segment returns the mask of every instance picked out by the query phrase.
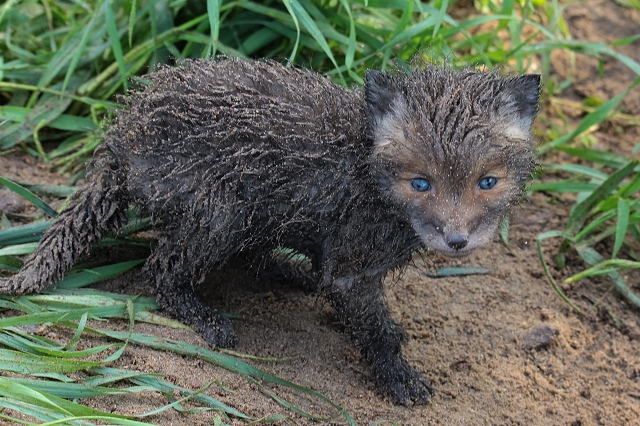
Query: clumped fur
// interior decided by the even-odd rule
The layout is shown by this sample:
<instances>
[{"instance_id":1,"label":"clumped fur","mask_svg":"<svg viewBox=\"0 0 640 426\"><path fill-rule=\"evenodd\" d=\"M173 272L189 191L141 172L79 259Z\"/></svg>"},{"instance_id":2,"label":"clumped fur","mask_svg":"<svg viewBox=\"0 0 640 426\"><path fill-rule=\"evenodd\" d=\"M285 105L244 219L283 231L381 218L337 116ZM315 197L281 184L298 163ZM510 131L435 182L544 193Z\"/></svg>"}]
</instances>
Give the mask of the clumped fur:
<instances>
[{"instance_id":1,"label":"clumped fur","mask_svg":"<svg viewBox=\"0 0 640 426\"><path fill-rule=\"evenodd\" d=\"M149 75L150 85L126 98L126 109L119 111L87 171L87 186L75 195L69 207L55 220L19 273L0 283L2 294L38 292L61 279L65 271L89 251L94 242L125 224L124 210L133 205L145 212L159 225L158 245L144 266L160 306L198 331L213 346L232 347L235 336L230 322L196 298L194 292L211 270L223 268L228 260L239 254L265 260L277 246L290 248L311 258L320 293L330 301L346 329L371 366L373 377L398 403L427 402L435 392L427 381L402 358L403 327L389 318L381 283L386 274L407 264L413 251L424 246L451 256L467 254L488 240L520 195L534 168L530 128L537 110L540 77L532 75L516 77L423 64L408 74L367 73L364 90L348 90L315 73L286 67L271 61L252 61L223 58L216 61L187 60L178 67L166 67ZM415 190L416 179L428 183L428 190ZM491 188L482 188L480 182L493 182Z\"/></svg>"}]
</instances>

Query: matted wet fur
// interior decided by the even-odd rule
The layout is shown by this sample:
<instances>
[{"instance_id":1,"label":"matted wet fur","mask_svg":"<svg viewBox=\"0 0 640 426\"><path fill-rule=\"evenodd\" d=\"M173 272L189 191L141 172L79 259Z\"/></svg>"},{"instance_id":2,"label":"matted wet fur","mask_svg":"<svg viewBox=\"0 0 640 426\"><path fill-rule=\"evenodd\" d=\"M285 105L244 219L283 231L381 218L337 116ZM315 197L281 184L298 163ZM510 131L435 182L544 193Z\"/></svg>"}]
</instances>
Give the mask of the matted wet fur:
<instances>
[{"instance_id":1,"label":"matted wet fur","mask_svg":"<svg viewBox=\"0 0 640 426\"><path fill-rule=\"evenodd\" d=\"M178 67L167 67L148 75L149 86L127 98L126 109L119 111L87 171L87 186L73 197L71 204L55 220L19 273L1 282L0 291L5 294L37 293L63 277L63 273L91 249L93 243L126 223L125 210L132 205L149 214L159 226L159 243L144 266L158 301L165 310L194 328L213 346L229 347L235 343L231 322L198 300L193 293L211 269L222 268L231 257L239 254L264 260L276 247L286 247L308 256L318 277L318 291L328 299L371 368L374 379L397 401L404 404L428 402L434 392L428 382L400 355L404 334L402 327L388 317L381 282L387 273L406 265L413 251L424 246L446 255L465 255L490 239L503 218L520 195L534 168L530 129L537 110L539 76L509 76L423 64L408 74L368 71L363 90L347 90L316 73L285 67L272 61L226 60L186 60Z\"/></svg>"}]
</instances>

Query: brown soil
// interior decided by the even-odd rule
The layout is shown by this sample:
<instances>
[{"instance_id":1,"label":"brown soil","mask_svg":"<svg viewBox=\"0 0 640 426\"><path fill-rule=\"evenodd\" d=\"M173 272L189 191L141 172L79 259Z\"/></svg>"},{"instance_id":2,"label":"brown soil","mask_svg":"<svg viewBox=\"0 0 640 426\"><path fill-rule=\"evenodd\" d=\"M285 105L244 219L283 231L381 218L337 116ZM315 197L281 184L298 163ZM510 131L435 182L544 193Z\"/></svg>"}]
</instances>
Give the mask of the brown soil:
<instances>
[{"instance_id":1,"label":"brown soil","mask_svg":"<svg viewBox=\"0 0 640 426\"><path fill-rule=\"evenodd\" d=\"M239 271L213 280L217 282L203 291L203 297L220 310L242 315L234 321L238 338L237 351L264 357L297 357L290 362L253 364L293 382L313 388L344 407L361 426L385 419L403 425L640 425L640 310L623 301L604 279L586 280L564 289L585 314L579 317L557 296L545 278L535 250L535 236L542 231L562 228L570 204L540 193L526 199L512 221L509 250L497 241L465 260L420 259L401 276L387 281L388 304L394 316L405 326L410 338L404 352L409 362L430 380L438 392L428 406L398 407L379 392L369 376L368 369L340 329L330 309L306 290L281 284L266 285ZM167 380L194 390L211 381L221 381L231 392L213 386L205 392L256 418L278 413L292 417L298 425L313 423L276 404L253 383L196 359L131 346L115 366L165 374ZM576 102L592 95L606 100L625 89L635 75L619 62L603 58L603 75L599 77L599 61L578 55L573 69L568 54L553 54L553 70L558 81L573 76L573 85L560 96ZM569 5L565 13L573 38L610 42L639 33L640 12L605 1L593 0ZM640 139L640 129L612 123L593 131L597 147L631 155L631 149ZM167 402L163 396L146 394L97 399L89 403L100 409L122 413L144 413ZM26 157L0 158L0 173L49 183L55 178L37 165L23 163ZM161 425L212 425L212 412L186 416L172 410L144 420ZM441 266L484 266L492 271L485 275L435 279L425 274ZM268 388L314 414L331 415L336 413L316 401L279 387ZM138 323L135 330L204 345L203 340L193 333ZM108 289L139 291L141 278L135 272L106 285ZM625 113L640 115L640 91L636 90L623 102ZM577 258L569 258L565 270L552 270L558 280L584 268ZM616 49L640 62L640 40ZM628 273L626 280L640 294L640 274ZM546 104L542 115L554 121L554 110ZM105 326L125 330L126 323L114 321ZM552 241L544 246L550 255L556 247ZM330 424L346 424L339 416Z\"/></svg>"}]
</instances>

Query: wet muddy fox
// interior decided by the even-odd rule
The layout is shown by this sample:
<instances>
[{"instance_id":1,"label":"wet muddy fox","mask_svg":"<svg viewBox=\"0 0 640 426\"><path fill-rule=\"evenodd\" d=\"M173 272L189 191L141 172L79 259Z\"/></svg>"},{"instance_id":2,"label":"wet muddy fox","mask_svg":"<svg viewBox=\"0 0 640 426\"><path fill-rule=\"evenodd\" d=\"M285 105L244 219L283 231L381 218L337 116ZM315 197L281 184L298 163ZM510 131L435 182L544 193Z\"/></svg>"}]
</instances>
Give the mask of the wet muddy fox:
<instances>
[{"instance_id":1,"label":"wet muddy fox","mask_svg":"<svg viewBox=\"0 0 640 426\"><path fill-rule=\"evenodd\" d=\"M144 266L159 304L169 313L190 325L213 346L230 347L235 341L231 322L197 299L194 292L211 270L223 268L230 258L241 253L256 259L268 257L276 247L287 247L310 258L316 272L318 291L336 308L337 315L371 367L374 379L398 402L405 404L428 402L434 392L430 384L402 357L403 328L388 317L381 282L387 273L405 265L414 251L422 246L444 255L463 256L489 241L512 205L517 201L534 168L531 131L539 96L539 75L505 76L471 69L457 70L424 62L409 73L367 72L363 90L348 90L313 72L289 68L274 62L223 58L215 61L191 60L150 73L148 86L129 96L104 136L104 142L88 168L86 188L78 192L41 239L38 249L26 260L21 272L1 282L0 291L6 294L39 292L62 278L63 273L91 249L93 243L126 223L125 210L134 205L158 223L158 244Z\"/></svg>"}]
</instances>

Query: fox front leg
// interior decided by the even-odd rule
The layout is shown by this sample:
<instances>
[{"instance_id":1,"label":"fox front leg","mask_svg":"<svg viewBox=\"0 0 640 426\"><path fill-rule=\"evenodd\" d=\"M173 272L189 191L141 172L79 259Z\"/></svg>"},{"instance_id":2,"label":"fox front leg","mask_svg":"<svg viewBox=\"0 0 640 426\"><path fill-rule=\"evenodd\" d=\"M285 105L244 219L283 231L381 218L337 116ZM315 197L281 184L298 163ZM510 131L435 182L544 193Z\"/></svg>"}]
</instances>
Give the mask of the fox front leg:
<instances>
[{"instance_id":1,"label":"fox front leg","mask_svg":"<svg viewBox=\"0 0 640 426\"><path fill-rule=\"evenodd\" d=\"M378 384L394 399L399 403L406 405L413 403L422 404L430 401L435 392L427 380L417 371L410 366L401 354L401 347L406 337L406 333L398 323L390 319L388 310L385 305L382 287L382 276L378 276L355 279L336 278L327 293L327 297L337 311L340 319L351 336L356 346L360 348L366 360L370 363L372 375Z\"/></svg>"}]
</instances>

